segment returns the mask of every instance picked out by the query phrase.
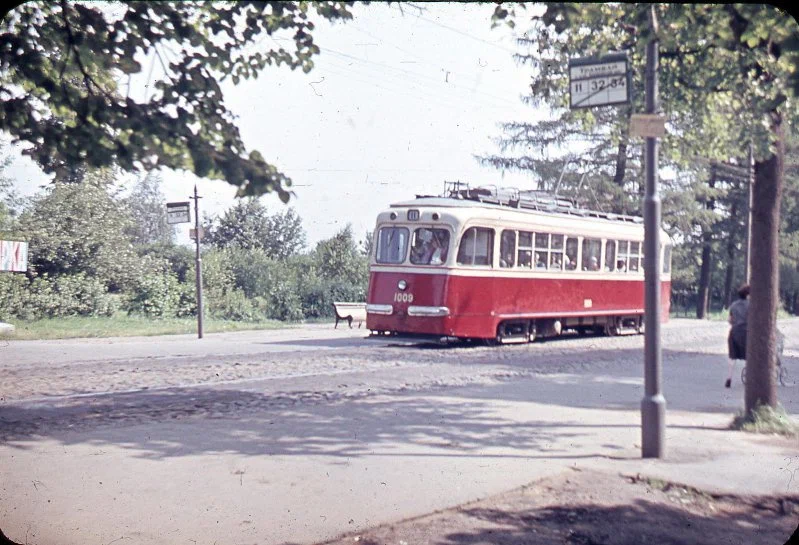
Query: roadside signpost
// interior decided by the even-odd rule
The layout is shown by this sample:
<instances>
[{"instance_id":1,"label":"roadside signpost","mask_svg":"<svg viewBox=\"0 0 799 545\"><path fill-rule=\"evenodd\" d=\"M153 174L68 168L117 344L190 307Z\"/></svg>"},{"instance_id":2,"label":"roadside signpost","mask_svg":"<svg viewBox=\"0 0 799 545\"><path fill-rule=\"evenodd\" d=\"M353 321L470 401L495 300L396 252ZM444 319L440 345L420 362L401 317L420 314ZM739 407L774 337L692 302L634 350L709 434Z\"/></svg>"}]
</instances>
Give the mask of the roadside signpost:
<instances>
[{"instance_id":1,"label":"roadside signpost","mask_svg":"<svg viewBox=\"0 0 799 545\"><path fill-rule=\"evenodd\" d=\"M645 230L644 251L645 259L645 316L644 377L645 395L641 402L642 432L642 458L663 458L665 450L665 412L666 402L661 390L662 370L660 335L661 290L660 273L661 268L660 249L661 204L658 192L658 138L665 134L665 117L658 114L657 77L658 53L658 39L653 37L647 45L645 82L646 86L646 113L631 115L629 135L645 138L645 167L646 189L643 202ZM632 82L628 59L626 53L617 53L598 57L573 59L569 61L570 108L597 107L630 103ZM658 36L654 7L650 7L649 17L654 36Z\"/></svg>"},{"instance_id":2,"label":"roadside signpost","mask_svg":"<svg viewBox=\"0 0 799 545\"><path fill-rule=\"evenodd\" d=\"M187 223L191 222L190 207L190 202L174 202L172 203L167 203L167 221L171 226L172 224Z\"/></svg>"},{"instance_id":3,"label":"roadside signpost","mask_svg":"<svg viewBox=\"0 0 799 545\"><path fill-rule=\"evenodd\" d=\"M198 338L203 338L203 316L204 312L203 303L202 274L202 263L200 247L200 241L203 236L203 231L200 225L199 205L199 201L202 197L198 195L197 185L194 186L194 196L189 198L194 200L195 220L194 237L196 253L196 294L197 310ZM185 218L189 218L188 208L190 203L179 203L186 206ZM186 219L187 222L191 220Z\"/></svg>"},{"instance_id":4,"label":"roadside signpost","mask_svg":"<svg viewBox=\"0 0 799 545\"><path fill-rule=\"evenodd\" d=\"M598 57L573 59L569 61L570 108L581 108L625 104L630 103L631 93L631 75L627 55L623 53L617 53Z\"/></svg>"},{"instance_id":5,"label":"roadside signpost","mask_svg":"<svg viewBox=\"0 0 799 545\"><path fill-rule=\"evenodd\" d=\"M203 308L202 285L202 262L200 252L200 240L203 236L203 231L199 224L199 195L195 184L194 192L194 196L189 198L194 200L195 216L195 228L190 229L190 238L195 241L196 251L196 294L197 308L198 338L203 338ZM191 210L190 201L184 202L174 202L166 204L167 210L167 223L171 225L175 224L191 222ZM195 236L199 231L200 237Z\"/></svg>"},{"instance_id":6,"label":"roadside signpost","mask_svg":"<svg viewBox=\"0 0 799 545\"><path fill-rule=\"evenodd\" d=\"M665 421L666 401L662 391L661 305L661 264L660 251L661 201L658 191L658 137L665 133L665 121L658 114L658 72L659 54L658 27L653 4L649 6L649 19L652 35L646 47L645 94L646 114L637 118L641 120L637 128L645 139L645 192L643 205L645 228L644 253L646 257L644 270L645 276L645 299L644 396L641 402L642 430L642 458L662 458L665 454Z\"/></svg>"}]
</instances>

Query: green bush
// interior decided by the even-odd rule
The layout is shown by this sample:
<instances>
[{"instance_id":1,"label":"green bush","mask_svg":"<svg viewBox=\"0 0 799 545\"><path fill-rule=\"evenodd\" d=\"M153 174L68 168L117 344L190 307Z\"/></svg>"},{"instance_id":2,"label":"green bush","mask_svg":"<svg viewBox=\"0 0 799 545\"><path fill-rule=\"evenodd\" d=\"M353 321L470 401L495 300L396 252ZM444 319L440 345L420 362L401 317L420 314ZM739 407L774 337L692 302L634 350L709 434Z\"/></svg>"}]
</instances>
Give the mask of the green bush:
<instances>
[{"instance_id":1,"label":"green bush","mask_svg":"<svg viewBox=\"0 0 799 545\"><path fill-rule=\"evenodd\" d=\"M2 273L0 276L0 321L7 320L13 318L23 318L26 312L30 307L30 293L28 288L30 283L27 277L21 274Z\"/></svg>"},{"instance_id":2,"label":"green bush","mask_svg":"<svg viewBox=\"0 0 799 545\"><path fill-rule=\"evenodd\" d=\"M263 314L252 300L248 299L242 290L235 289L219 290L215 289L209 291L205 300L205 307L209 316L213 318L237 321L256 321L263 318Z\"/></svg>"},{"instance_id":3,"label":"green bush","mask_svg":"<svg viewBox=\"0 0 799 545\"><path fill-rule=\"evenodd\" d=\"M195 282L193 264L195 260L195 255L193 250L187 247L165 242L142 245L135 248L139 256L150 259L154 263L164 263L160 267L155 265L149 270L157 270L160 272L165 272L169 270L175 274L181 283L189 283L193 284Z\"/></svg>"},{"instance_id":4,"label":"green bush","mask_svg":"<svg viewBox=\"0 0 799 545\"><path fill-rule=\"evenodd\" d=\"M274 319L288 321L296 321L304 318L302 301L297 291L296 283L285 280L274 283L271 288L268 299L267 317Z\"/></svg>"},{"instance_id":5,"label":"green bush","mask_svg":"<svg viewBox=\"0 0 799 545\"><path fill-rule=\"evenodd\" d=\"M265 297L269 293L270 287L276 279L284 276L288 273L288 269L284 263L272 259L261 249L248 250L239 248L226 249L235 286L243 291L248 298Z\"/></svg>"},{"instance_id":6,"label":"green bush","mask_svg":"<svg viewBox=\"0 0 799 545\"><path fill-rule=\"evenodd\" d=\"M139 277L132 289L126 296L126 310L131 314L138 314L155 317L171 317L179 315L178 311L181 301L181 289L177 277L173 274L150 273Z\"/></svg>"},{"instance_id":7,"label":"green bush","mask_svg":"<svg viewBox=\"0 0 799 545\"><path fill-rule=\"evenodd\" d=\"M71 316L112 316L118 309L118 299L107 292L104 282L88 276L84 272L72 275L61 275L52 279L45 275L29 281L26 277L19 276L13 277L11 281L0 284L0 299L3 317L14 317L27 320Z\"/></svg>"}]
</instances>

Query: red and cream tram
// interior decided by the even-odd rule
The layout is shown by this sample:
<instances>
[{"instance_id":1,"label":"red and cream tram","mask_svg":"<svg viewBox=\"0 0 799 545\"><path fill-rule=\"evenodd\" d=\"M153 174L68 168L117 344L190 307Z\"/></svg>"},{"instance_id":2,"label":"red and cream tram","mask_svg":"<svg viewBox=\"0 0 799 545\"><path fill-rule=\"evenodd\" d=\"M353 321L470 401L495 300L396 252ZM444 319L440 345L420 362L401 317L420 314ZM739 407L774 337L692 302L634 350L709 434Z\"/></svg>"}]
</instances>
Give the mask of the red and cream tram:
<instances>
[{"instance_id":1,"label":"red and cream tram","mask_svg":"<svg viewBox=\"0 0 799 545\"><path fill-rule=\"evenodd\" d=\"M460 183L449 188L444 197L418 197L414 200L394 204L377 218L367 301L367 327L376 334L461 338L492 339L502 342L530 342L538 336L555 336L566 330L603 332L614 336L625 331L642 331L644 310L643 219L578 209L569 202L532 192L488 188L462 189ZM662 320L668 320L670 293L670 243L661 244L661 282ZM663 232L660 240L667 242L669 237Z\"/></svg>"}]
</instances>

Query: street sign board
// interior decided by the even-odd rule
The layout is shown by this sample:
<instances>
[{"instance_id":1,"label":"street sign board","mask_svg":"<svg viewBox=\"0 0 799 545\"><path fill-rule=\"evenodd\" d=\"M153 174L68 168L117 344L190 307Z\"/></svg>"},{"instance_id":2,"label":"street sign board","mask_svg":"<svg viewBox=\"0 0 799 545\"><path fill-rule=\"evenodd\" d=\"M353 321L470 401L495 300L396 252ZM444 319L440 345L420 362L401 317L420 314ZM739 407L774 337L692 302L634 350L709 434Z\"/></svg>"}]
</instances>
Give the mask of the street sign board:
<instances>
[{"instance_id":1,"label":"street sign board","mask_svg":"<svg viewBox=\"0 0 799 545\"><path fill-rule=\"evenodd\" d=\"M189 232L189 236L190 240L196 240L196 238L197 230L194 228L190 228ZM201 241L204 237L204 231L203 227L199 227L199 238Z\"/></svg>"},{"instance_id":2,"label":"street sign board","mask_svg":"<svg viewBox=\"0 0 799 545\"><path fill-rule=\"evenodd\" d=\"M27 271L28 243L21 241L0 241L0 271L23 272Z\"/></svg>"},{"instance_id":3,"label":"street sign board","mask_svg":"<svg viewBox=\"0 0 799 545\"><path fill-rule=\"evenodd\" d=\"M168 224L186 223L191 221L190 212L190 202L174 202L172 203L167 203L167 216Z\"/></svg>"},{"instance_id":4,"label":"street sign board","mask_svg":"<svg viewBox=\"0 0 799 545\"><path fill-rule=\"evenodd\" d=\"M570 108L577 108L591 107L629 103L631 90L631 77L627 55L623 53L617 53L599 57L572 59L569 63Z\"/></svg>"},{"instance_id":5,"label":"street sign board","mask_svg":"<svg viewBox=\"0 0 799 545\"><path fill-rule=\"evenodd\" d=\"M665 135L665 117L657 114L632 114L630 121L630 135L641 137L661 137Z\"/></svg>"}]
</instances>

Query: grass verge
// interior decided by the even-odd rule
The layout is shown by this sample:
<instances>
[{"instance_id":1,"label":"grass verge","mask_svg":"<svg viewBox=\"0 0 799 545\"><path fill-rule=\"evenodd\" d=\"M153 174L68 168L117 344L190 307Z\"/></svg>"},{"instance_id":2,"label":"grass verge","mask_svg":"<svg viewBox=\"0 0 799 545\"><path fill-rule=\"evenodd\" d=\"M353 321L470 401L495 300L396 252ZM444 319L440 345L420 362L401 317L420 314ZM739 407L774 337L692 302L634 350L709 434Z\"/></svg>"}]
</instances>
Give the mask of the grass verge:
<instances>
[{"instance_id":1,"label":"grass verge","mask_svg":"<svg viewBox=\"0 0 799 545\"><path fill-rule=\"evenodd\" d=\"M37 320L33 321L8 321L16 327L13 333L2 335L2 338L21 340L84 338L152 336L178 334L191 334L197 332L197 318L171 318L157 319L138 316L119 315L112 317L69 317ZM297 324L270 320L255 322L246 322L206 319L202 322L204 333L250 330L264 330L296 327Z\"/></svg>"},{"instance_id":2,"label":"grass verge","mask_svg":"<svg viewBox=\"0 0 799 545\"><path fill-rule=\"evenodd\" d=\"M782 406L778 404L775 409L767 405L761 405L747 414L740 410L730 425L730 429L754 433L771 434L777 434L789 437L799 437L799 426L786 412Z\"/></svg>"}]
</instances>

